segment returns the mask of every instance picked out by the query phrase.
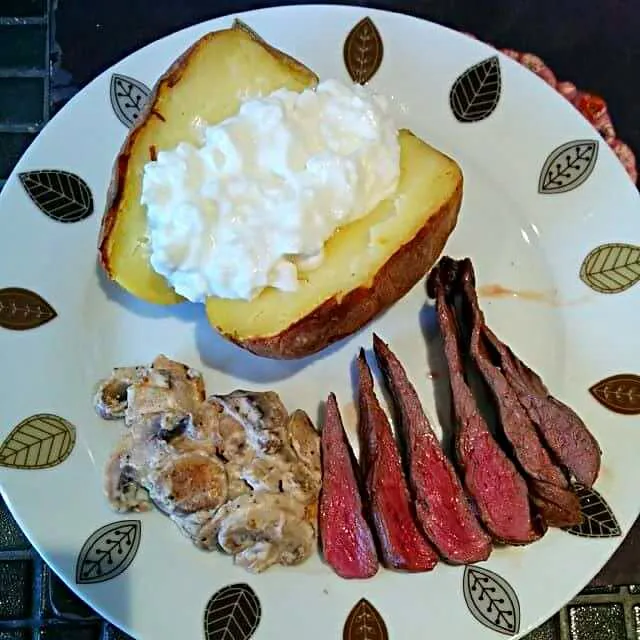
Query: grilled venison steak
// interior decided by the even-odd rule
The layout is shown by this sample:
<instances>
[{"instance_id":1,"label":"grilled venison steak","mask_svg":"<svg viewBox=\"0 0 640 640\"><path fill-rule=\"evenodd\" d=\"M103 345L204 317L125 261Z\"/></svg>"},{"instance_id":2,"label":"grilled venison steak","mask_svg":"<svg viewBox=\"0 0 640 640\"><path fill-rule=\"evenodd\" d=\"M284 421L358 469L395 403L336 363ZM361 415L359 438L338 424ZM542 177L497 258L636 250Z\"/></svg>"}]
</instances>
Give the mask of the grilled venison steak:
<instances>
[{"instance_id":1,"label":"grilled venison steak","mask_svg":"<svg viewBox=\"0 0 640 640\"><path fill-rule=\"evenodd\" d=\"M485 335L500 355L500 363L505 376L516 393L522 405L538 428L546 443L557 459L575 478L579 482L588 487L592 486L598 477L601 461L601 451L597 441L575 411L551 395L539 376L529 368L505 345L490 330L486 330Z\"/></svg>"},{"instance_id":2,"label":"grilled venison steak","mask_svg":"<svg viewBox=\"0 0 640 640\"><path fill-rule=\"evenodd\" d=\"M469 352L484 380L491 390L498 411L501 428L512 448L513 453L529 485L530 497L547 524L551 526L563 527L579 524L582 520L580 504L577 495L573 492L565 475L552 459L543 443L535 426L501 371L492 361L485 335L486 324L475 290L475 277L471 261L467 259L450 266L459 273L457 288L462 297L466 323L470 329Z\"/></svg>"},{"instance_id":3,"label":"grilled venison steak","mask_svg":"<svg viewBox=\"0 0 640 640\"><path fill-rule=\"evenodd\" d=\"M407 456L410 485L418 520L426 534L445 560L458 564L468 564L488 559L492 548L491 539L480 525L474 514L455 470L443 451L424 411L417 393L398 358L380 338L374 334L373 341L376 358L394 402L399 419L399 428Z\"/></svg>"},{"instance_id":4,"label":"grilled venison steak","mask_svg":"<svg viewBox=\"0 0 640 640\"><path fill-rule=\"evenodd\" d=\"M526 482L495 440L479 410L472 392L465 379L457 325L453 309L450 305L445 287L451 284L447 279L453 275L443 270L440 262L430 273L427 283L429 296L436 299L436 311L448 366L457 431L455 441L457 458L463 474L464 484L476 504L481 520L496 541L512 544L527 544L539 538L543 533L539 523L532 515Z\"/></svg>"},{"instance_id":5,"label":"grilled venison steak","mask_svg":"<svg viewBox=\"0 0 640 640\"><path fill-rule=\"evenodd\" d=\"M353 464L353 459L350 447L347 441L335 396L331 394L327 400L325 418L321 436L322 460L322 487L319 504L319 525L323 554L327 562L340 577L347 578L369 578L376 574L378 567L377 553L374 540L365 515Z\"/></svg>"},{"instance_id":6,"label":"grilled venison steak","mask_svg":"<svg viewBox=\"0 0 640 640\"><path fill-rule=\"evenodd\" d=\"M499 364L504 376L532 421L538 429L548 448L552 451L556 460L574 476L577 481L588 487L593 485L599 473L601 461L601 451L598 443L576 412L550 394L540 377L515 355L511 349L505 344L485 325L483 329L484 338L493 348L498 355Z\"/></svg>"},{"instance_id":7,"label":"grilled venison steak","mask_svg":"<svg viewBox=\"0 0 640 640\"><path fill-rule=\"evenodd\" d=\"M438 563L438 556L415 522L399 454L389 422L375 395L372 376L362 349L358 358L359 385L358 389L361 465L368 502L383 564L390 568L408 571L429 571Z\"/></svg>"}]
</instances>

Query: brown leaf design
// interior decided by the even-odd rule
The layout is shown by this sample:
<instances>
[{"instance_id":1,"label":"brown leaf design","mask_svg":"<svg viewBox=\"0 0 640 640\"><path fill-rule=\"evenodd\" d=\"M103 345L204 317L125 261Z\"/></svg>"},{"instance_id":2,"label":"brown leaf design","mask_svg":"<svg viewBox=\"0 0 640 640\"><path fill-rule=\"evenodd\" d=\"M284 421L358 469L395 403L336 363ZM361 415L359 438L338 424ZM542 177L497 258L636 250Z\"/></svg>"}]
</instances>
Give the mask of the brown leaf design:
<instances>
[{"instance_id":1,"label":"brown leaf design","mask_svg":"<svg viewBox=\"0 0 640 640\"><path fill-rule=\"evenodd\" d=\"M345 65L350 76L354 82L362 85L367 83L377 72L382 62L383 56L383 44L381 36L373 22L368 16L355 25L346 38L343 52Z\"/></svg>"},{"instance_id":2,"label":"brown leaf design","mask_svg":"<svg viewBox=\"0 0 640 640\"><path fill-rule=\"evenodd\" d=\"M640 376L628 373L624 373L611 376L593 385L589 391L596 400L605 407L616 413L624 415L640 415Z\"/></svg>"},{"instance_id":3,"label":"brown leaf design","mask_svg":"<svg viewBox=\"0 0 640 640\"><path fill-rule=\"evenodd\" d=\"M24 330L36 328L54 319L57 315L56 311L41 296L27 289L16 287L0 288L0 326L7 329L16 330Z\"/></svg>"},{"instance_id":4,"label":"brown leaf design","mask_svg":"<svg viewBox=\"0 0 640 640\"><path fill-rule=\"evenodd\" d=\"M347 618L343 631L343 640L388 640L389 637L385 622L380 614L369 601L363 598L352 609Z\"/></svg>"}]
</instances>

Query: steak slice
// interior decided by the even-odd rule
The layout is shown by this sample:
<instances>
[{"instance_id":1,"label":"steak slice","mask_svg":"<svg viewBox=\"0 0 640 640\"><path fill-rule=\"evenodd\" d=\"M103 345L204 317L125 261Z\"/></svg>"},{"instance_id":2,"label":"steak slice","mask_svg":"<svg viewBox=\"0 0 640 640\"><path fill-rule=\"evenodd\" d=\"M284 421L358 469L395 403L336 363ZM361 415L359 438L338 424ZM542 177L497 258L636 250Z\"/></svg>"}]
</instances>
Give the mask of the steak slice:
<instances>
[{"instance_id":1,"label":"steak slice","mask_svg":"<svg viewBox=\"0 0 640 640\"><path fill-rule=\"evenodd\" d=\"M598 477L601 461L601 451L597 441L574 410L551 395L540 377L515 355L513 351L505 344L485 325L483 333L485 338L498 354L500 367L507 381L516 394L520 403L538 429L547 446L553 453L557 461L571 473L577 481L590 488Z\"/></svg>"},{"instance_id":2,"label":"steak slice","mask_svg":"<svg viewBox=\"0 0 640 640\"><path fill-rule=\"evenodd\" d=\"M321 437L322 459L322 487L319 503L319 526L323 554L325 559L338 575L344 578L370 578L378 571L378 559L374 540L365 515L354 468L351 450L346 438L338 406L334 394L330 394L326 404L326 412Z\"/></svg>"},{"instance_id":3,"label":"steak slice","mask_svg":"<svg viewBox=\"0 0 640 640\"><path fill-rule=\"evenodd\" d=\"M426 416L417 393L401 363L385 342L374 333L373 341L376 358L393 399L400 421L400 430L405 446L409 470L409 482L413 495L417 517L424 531L446 561L457 564L468 564L485 560L489 557L492 548L491 539L481 527L472 510L455 470L445 454Z\"/></svg>"},{"instance_id":4,"label":"steak slice","mask_svg":"<svg viewBox=\"0 0 640 640\"><path fill-rule=\"evenodd\" d=\"M475 285L475 277L471 261L467 259L458 262L458 289L462 296L466 320L470 328L469 352L482 377L491 391L498 410L501 428L508 441L529 485L530 497L549 526L565 527L579 524L582 520L581 508L577 495L573 492L565 475L552 459L540 438L539 432L520 402L516 393L492 360L485 337L486 322L478 301Z\"/></svg>"},{"instance_id":5,"label":"steak slice","mask_svg":"<svg viewBox=\"0 0 640 640\"><path fill-rule=\"evenodd\" d=\"M601 452L598 442L574 410L550 394L536 373L532 371L505 345L490 330L485 333L500 355L502 367L508 380L518 395L519 399L559 462L574 476L577 481L588 487L594 484L598 476L601 463Z\"/></svg>"},{"instance_id":6,"label":"steak slice","mask_svg":"<svg viewBox=\"0 0 640 640\"><path fill-rule=\"evenodd\" d=\"M543 533L538 522L534 522L530 507L527 485L516 468L496 442L478 408L472 392L465 378L456 319L446 295L444 279L452 276L444 271L439 263L428 276L427 289L430 297L435 298L437 317L444 345L445 356L448 365L454 412L457 428L455 443L458 462L463 472L464 484L476 504L481 520L496 541L512 544L527 544L539 538Z\"/></svg>"},{"instance_id":7,"label":"steak slice","mask_svg":"<svg viewBox=\"0 0 640 640\"><path fill-rule=\"evenodd\" d=\"M383 563L386 567L413 572L431 570L438 563L438 556L415 522L399 454L389 422L375 395L372 376L362 349L358 358L359 385L358 389L359 411L359 428L361 455L361 466L374 528L378 541Z\"/></svg>"}]
</instances>

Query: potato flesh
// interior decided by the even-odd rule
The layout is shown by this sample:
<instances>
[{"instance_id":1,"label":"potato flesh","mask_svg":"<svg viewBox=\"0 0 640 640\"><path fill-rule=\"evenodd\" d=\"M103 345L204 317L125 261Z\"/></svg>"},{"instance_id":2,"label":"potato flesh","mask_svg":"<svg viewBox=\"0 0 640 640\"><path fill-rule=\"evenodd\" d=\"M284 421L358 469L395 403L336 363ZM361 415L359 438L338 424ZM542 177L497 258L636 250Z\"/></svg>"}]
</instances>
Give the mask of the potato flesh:
<instances>
[{"instance_id":1,"label":"potato flesh","mask_svg":"<svg viewBox=\"0 0 640 640\"><path fill-rule=\"evenodd\" d=\"M412 239L453 195L460 184L461 173L457 164L406 130L401 130L399 136L401 151L401 168L399 184L395 195L383 202L368 215L336 232L326 244L324 260L319 268L300 276L298 291L286 292L270 288L251 301L209 298L205 304L210 323L223 333L240 342L254 338L276 336L309 314L327 300L336 297L338 301L351 291L360 287L370 287L375 276L393 255Z\"/></svg>"},{"instance_id":2,"label":"potato flesh","mask_svg":"<svg viewBox=\"0 0 640 640\"><path fill-rule=\"evenodd\" d=\"M177 79L170 71L160 82L152 109L143 123L139 124L131 135L135 136L121 181L122 196L113 204L115 211L107 211L105 215L114 217L114 225L101 246L103 264L111 277L134 296L157 304L171 304L181 300L163 277L155 272L149 263L149 251L146 239L147 229L146 210L140 203L143 168L154 152L173 148L183 141L198 144L197 123L215 124L238 112L241 100L268 94L282 87L298 91L315 84L318 80L311 71L258 41L240 27L206 35L187 56Z\"/></svg>"}]
</instances>

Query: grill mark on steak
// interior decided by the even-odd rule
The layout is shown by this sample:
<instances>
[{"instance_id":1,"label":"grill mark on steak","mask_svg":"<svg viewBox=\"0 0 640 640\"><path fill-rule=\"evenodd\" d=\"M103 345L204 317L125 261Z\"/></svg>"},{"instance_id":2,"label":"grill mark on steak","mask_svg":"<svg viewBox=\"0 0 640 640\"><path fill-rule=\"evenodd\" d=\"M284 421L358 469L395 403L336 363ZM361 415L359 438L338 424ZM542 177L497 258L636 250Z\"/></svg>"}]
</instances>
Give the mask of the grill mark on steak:
<instances>
[{"instance_id":1,"label":"grill mark on steak","mask_svg":"<svg viewBox=\"0 0 640 640\"><path fill-rule=\"evenodd\" d=\"M409 483L414 499L417 517L423 529L445 560L457 564L469 564L487 559L491 552L491 539L481 527L470 506L455 469L444 453L424 411L417 393L401 363L385 342L374 333L373 341L376 358L392 397L399 419L399 432L404 444L408 465Z\"/></svg>"},{"instance_id":2,"label":"grill mark on steak","mask_svg":"<svg viewBox=\"0 0 640 640\"><path fill-rule=\"evenodd\" d=\"M358 393L359 412L358 425L361 455L361 467L364 477L364 484L383 563L386 567L408 571L429 571L438 563L438 556L415 522L408 489L403 473L400 457L387 416L380 405L375 393L372 375L361 348L357 361L359 378Z\"/></svg>"},{"instance_id":3,"label":"grill mark on steak","mask_svg":"<svg viewBox=\"0 0 640 640\"><path fill-rule=\"evenodd\" d=\"M347 441L335 394L330 394L326 403L324 423L321 435L322 486L319 503L319 525L322 550L325 559L338 575L347 579L373 577L378 570L378 560L374 539L366 518L357 480L352 452Z\"/></svg>"},{"instance_id":4,"label":"grill mark on steak","mask_svg":"<svg viewBox=\"0 0 640 640\"><path fill-rule=\"evenodd\" d=\"M465 377L455 315L447 298L444 279L453 275L445 273L439 262L428 277L427 288L429 296L436 299L436 310L449 371L455 419L457 423L456 452L466 488L474 500L482 522L496 541L512 544L527 544L541 537L543 532L532 517L526 483L512 463L496 442L479 410Z\"/></svg>"},{"instance_id":5,"label":"grill mark on steak","mask_svg":"<svg viewBox=\"0 0 640 640\"><path fill-rule=\"evenodd\" d=\"M468 259L458 263L458 290L462 297L466 323L470 329L469 352L484 381L492 392L493 399L498 411L500 427L511 446L513 454L529 485L531 498L548 526L564 527L579 524L582 520L581 507L577 496L571 489L566 477L550 456L541 439L538 431L513 390L498 367L492 361L484 334L486 326L484 315L480 307L475 289L475 277L472 264Z\"/></svg>"},{"instance_id":6,"label":"grill mark on steak","mask_svg":"<svg viewBox=\"0 0 640 640\"><path fill-rule=\"evenodd\" d=\"M573 475L577 481L589 488L593 485L599 473L601 461L601 451L597 441L574 410L550 394L541 378L515 355L513 351L495 335L491 329L485 325L483 333L485 338L498 354L502 372L532 421L537 428L548 448L553 452L555 459Z\"/></svg>"}]
</instances>

